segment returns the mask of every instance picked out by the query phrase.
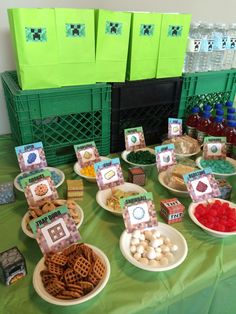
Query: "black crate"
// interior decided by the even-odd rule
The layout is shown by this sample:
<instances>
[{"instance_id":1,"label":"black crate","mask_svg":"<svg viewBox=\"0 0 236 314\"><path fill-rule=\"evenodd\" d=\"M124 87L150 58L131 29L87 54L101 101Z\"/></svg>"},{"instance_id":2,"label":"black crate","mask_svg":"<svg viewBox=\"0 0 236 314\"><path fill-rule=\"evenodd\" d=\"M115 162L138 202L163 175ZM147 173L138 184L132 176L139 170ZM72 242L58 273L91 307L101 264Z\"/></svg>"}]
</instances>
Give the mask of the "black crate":
<instances>
[{"instance_id":1,"label":"black crate","mask_svg":"<svg viewBox=\"0 0 236 314\"><path fill-rule=\"evenodd\" d=\"M182 77L175 77L177 78L153 79L112 84L112 103L111 126L111 152L119 152L125 149L124 136L124 129L134 127L142 126L144 131L146 143L148 145L156 144L160 142L163 134L167 133L168 117L178 117L179 104L182 86Z\"/></svg>"}]
</instances>

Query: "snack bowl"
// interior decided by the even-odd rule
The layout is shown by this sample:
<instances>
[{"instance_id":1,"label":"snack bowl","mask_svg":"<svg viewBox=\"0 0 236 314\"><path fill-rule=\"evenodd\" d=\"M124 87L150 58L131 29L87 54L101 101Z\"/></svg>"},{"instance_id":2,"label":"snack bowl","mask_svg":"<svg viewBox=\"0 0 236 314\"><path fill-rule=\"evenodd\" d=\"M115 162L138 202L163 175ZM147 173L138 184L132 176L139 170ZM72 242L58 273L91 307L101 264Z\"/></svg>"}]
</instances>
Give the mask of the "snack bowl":
<instances>
[{"instance_id":1,"label":"snack bowl","mask_svg":"<svg viewBox=\"0 0 236 314\"><path fill-rule=\"evenodd\" d=\"M178 249L174 256L174 260L167 265L166 266L162 265L157 266L147 265L143 264L135 259L132 255L130 251L130 246L132 235L125 230L122 234L120 238L120 248L121 252L124 257L128 261L133 265L139 268L147 271L158 272L167 271L177 267L184 261L186 257L188 252L188 248L187 243L185 239L181 233L172 227L167 224L159 222L157 226L149 229L154 229L160 232L161 236L164 236L169 238L173 244L177 245Z\"/></svg>"},{"instance_id":2,"label":"snack bowl","mask_svg":"<svg viewBox=\"0 0 236 314\"><path fill-rule=\"evenodd\" d=\"M62 185L65 179L65 175L64 174L60 169L52 167L46 167L42 169L38 169L30 172L23 172L16 176L16 177L14 180L14 185L17 190L21 192L25 192L24 191L19 182L20 178L27 177L27 175L35 174L40 171L44 170L48 170L51 172L53 181L54 181L55 185L56 189L57 188Z\"/></svg>"},{"instance_id":3,"label":"snack bowl","mask_svg":"<svg viewBox=\"0 0 236 314\"><path fill-rule=\"evenodd\" d=\"M21 223L22 230L25 234L26 235L31 238L35 239L35 237L31 229L28 229L28 225L30 220L30 213L28 210L23 217ZM76 211L78 215L80 221L78 222L80 223L76 223L77 229L82 225L84 218L84 213L81 207L77 204L76 205ZM66 200L58 200L61 204L62 205L66 204Z\"/></svg>"},{"instance_id":4,"label":"snack bowl","mask_svg":"<svg viewBox=\"0 0 236 314\"><path fill-rule=\"evenodd\" d=\"M236 231L228 232L223 232L211 229L205 226L195 217L195 213L196 207L200 204L206 204L211 203L217 200L218 200L223 203L228 203L231 207L236 209L236 204L233 203L229 201L217 198L214 198L209 200L193 203L191 203L188 209L188 212L191 219L194 223L204 230L204 231L212 236L220 238L236 235Z\"/></svg>"},{"instance_id":5,"label":"snack bowl","mask_svg":"<svg viewBox=\"0 0 236 314\"><path fill-rule=\"evenodd\" d=\"M107 283L109 279L110 275L110 264L108 259L106 255L98 248L89 244L85 244L91 248L100 259L105 267L105 271L103 277L95 288L90 292L82 297L70 300L65 300L57 298L48 293L45 288L42 281L41 277L40 272L46 269L45 262L45 258L43 257L38 263L35 268L33 275L33 285L35 290L39 296L47 302L55 305L66 306L77 305L85 302L93 298L103 290Z\"/></svg>"},{"instance_id":6,"label":"snack bowl","mask_svg":"<svg viewBox=\"0 0 236 314\"><path fill-rule=\"evenodd\" d=\"M188 158L198 155L201 151L201 146L198 146L195 152L187 154L185 154L175 153L176 157L181 158Z\"/></svg>"},{"instance_id":7,"label":"snack bowl","mask_svg":"<svg viewBox=\"0 0 236 314\"><path fill-rule=\"evenodd\" d=\"M78 162L77 161L74 165L74 172L78 175L83 178L87 181L92 183L96 183L96 177L87 176L82 174L81 172L81 168ZM101 161L107 160L111 159L110 158L102 156L100 156Z\"/></svg>"},{"instance_id":8,"label":"snack bowl","mask_svg":"<svg viewBox=\"0 0 236 314\"><path fill-rule=\"evenodd\" d=\"M212 171L212 175L213 174L218 178L225 178L236 175L236 160L232 159L233 158L226 157L226 161L227 161L233 165L235 169L235 171L231 173L221 173ZM204 169L205 168L201 165L201 161L204 159L202 157L198 157L196 160L196 164L200 169Z\"/></svg>"},{"instance_id":9,"label":"snack bowl","mask_svg":"<svg viewBox=\"0 0 236 314\"><path fill-rule=\"evenodd\" d=\"M127 163L133 166L142 167L144 170L148 168L152 167L156 165L156 161L155 163L147 164L140 164L131 162L127 159L128 155L132 152L126 150L121 153L121 158ZM151 148L147 147L146 147L144 148L143 148L135 150L135 152L142 151L148 151L152 154L155 155L155 150Z\"/></svg>"},{"instance_id":10,"label":"snack bowl","mask_svg":"<svg viewBox=\"0 0 236 314\"><path fill-rule=\"evenodd\" d=\"M168 189L169 192L173 195L179 197L186 198L190 197L189 193L186 189L186 191L182 191L174 189L168 186L167 181L167 172L165 171L163 171L158 174L158 179L161 185L167 189Z\"/></svg>"},{"instance_id":11,"label":"snack bowl","mask_svg":"<svg viewBox=\"0 0 236 314\"><path fill-rule=\"evenodd\" d=\"M119 189L125 192L133 192L139 194L148 192L145 189L138 185L132 183L126 182L123 184L118 186L111 189L101 190L98 191L96 195L96 200L99 205L107 211L117 216L122 216L122 211L114 210L108 207L107 205L107 201L112 195L112 191Z\"/></svg>"}]
</instances>

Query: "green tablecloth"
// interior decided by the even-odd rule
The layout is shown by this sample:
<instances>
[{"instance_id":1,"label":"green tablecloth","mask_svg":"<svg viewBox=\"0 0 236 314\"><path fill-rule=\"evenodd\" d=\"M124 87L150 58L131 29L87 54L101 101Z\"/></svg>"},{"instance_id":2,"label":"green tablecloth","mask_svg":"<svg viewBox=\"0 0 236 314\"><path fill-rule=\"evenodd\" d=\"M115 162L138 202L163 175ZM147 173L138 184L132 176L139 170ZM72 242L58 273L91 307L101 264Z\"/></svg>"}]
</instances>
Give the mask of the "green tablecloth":
<instances>
[{"instance_id":1,"label":"green tablecloth","mask_svg":"<svg viewBox=\"0 0 236 314\"><path fill-rule=\"evenodd\" d=\"M21 229L21 220L27 209L27 204L23 193L16 192L16 202L8 205L0 205L0 252L16 245L25 256L28 272L27 276L11 286L6 286L0 282L0 313L7 314L23 313L28 314L48 313L57 314L63 313L68 314L80 313L145 314L200 313L229 314L236 313L235 291L236 285L236 237L222 239L211 237L193 224L186 212L183 222L172 225L183 234L187 241L189 250L186 260L177 268L167 272L159 273L148 272L135 267L123 258L119 248L119 239L124 227L123 220L107 212L98 206L95 199L97 188L96 184L84 182L84 199L80 204L84 211L85 217L84 222L80 229L83 241L95 245L105 252L111 263L111 274L107 285L103 291L93 299L83 304L69 307L61 307L49 304L40 298L36 293L32 284L32 277L35 266L42 256L36 241L25 236ZM19 171L14 149L14 144L9 136L0 136L0 183L6 181L13 180ZM161 198L171 198L170 194L160 186L156 178L155 168L147 180L146 189L153 192L159 221L162 221L159 214ZM67 179L79 177L73 172L73 164L58 167L64 172ZM65 182L58 190L61 198L65 198L66 194ZM127 176L127 165L122 163L125 176ZM233 198L236 202L236 191L234 187ZM191 200L182 200L187 206ZM235 184L235 180L231 179L231 184Z\"/></svg>"}]
</instances>

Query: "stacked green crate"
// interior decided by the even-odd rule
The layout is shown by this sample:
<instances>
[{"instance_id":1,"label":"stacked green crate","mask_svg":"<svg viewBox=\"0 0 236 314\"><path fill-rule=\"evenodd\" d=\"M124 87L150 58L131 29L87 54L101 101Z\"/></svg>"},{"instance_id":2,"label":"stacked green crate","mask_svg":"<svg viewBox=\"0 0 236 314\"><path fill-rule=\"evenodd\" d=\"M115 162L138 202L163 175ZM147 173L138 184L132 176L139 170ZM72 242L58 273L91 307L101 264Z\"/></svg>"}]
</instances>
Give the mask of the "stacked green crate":
<instances>
[{"instance_id":1,"label":"stacked green crate","mask_svg":"<svg viewBox=\"0 0 236 314\"><path fill-rule=\"evenodd\" d=\"M127 80L136 80L152 78L156 78L156 72L157 62L159 47L159 43L161 27L161 23L162 15L158 13L149 13L134 12L132 15L131 30L130 35L129 54L127 68Z\"/></svg>"}]
</instances>

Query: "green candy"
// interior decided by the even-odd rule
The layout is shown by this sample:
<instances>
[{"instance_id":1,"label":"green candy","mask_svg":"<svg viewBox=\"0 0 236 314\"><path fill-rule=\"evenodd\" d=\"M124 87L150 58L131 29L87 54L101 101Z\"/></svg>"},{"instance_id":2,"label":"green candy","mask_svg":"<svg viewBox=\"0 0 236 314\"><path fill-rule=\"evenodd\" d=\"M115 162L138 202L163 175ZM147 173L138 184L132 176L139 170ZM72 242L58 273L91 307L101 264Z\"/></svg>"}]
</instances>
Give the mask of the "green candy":
<instances>
[{"instance_id":1,"label":"green candy","mask_svg":"<svg viewBox=\"0 0 236 314\"><path fill-rule=\"evenodd\" d=\"M150 153L147 149L145 152L145 150L143 151L134 151L130 152L127 156L127 160L135 164L146 165L155 163L156 159L154 154Z\"/></svg>"},{"instance_id":2,"label":"green candy","mask_svg":"<svg viewBox=\"0 0 236 314\"><path fill-rule=\"evenodd\" d=\"M229 161L221 159L217 160L206 160L202 159L200 163L202 168L210 167L214 173L229 174L234 173L236 169L235 168Z\"/></svg>"}]
</instances>

